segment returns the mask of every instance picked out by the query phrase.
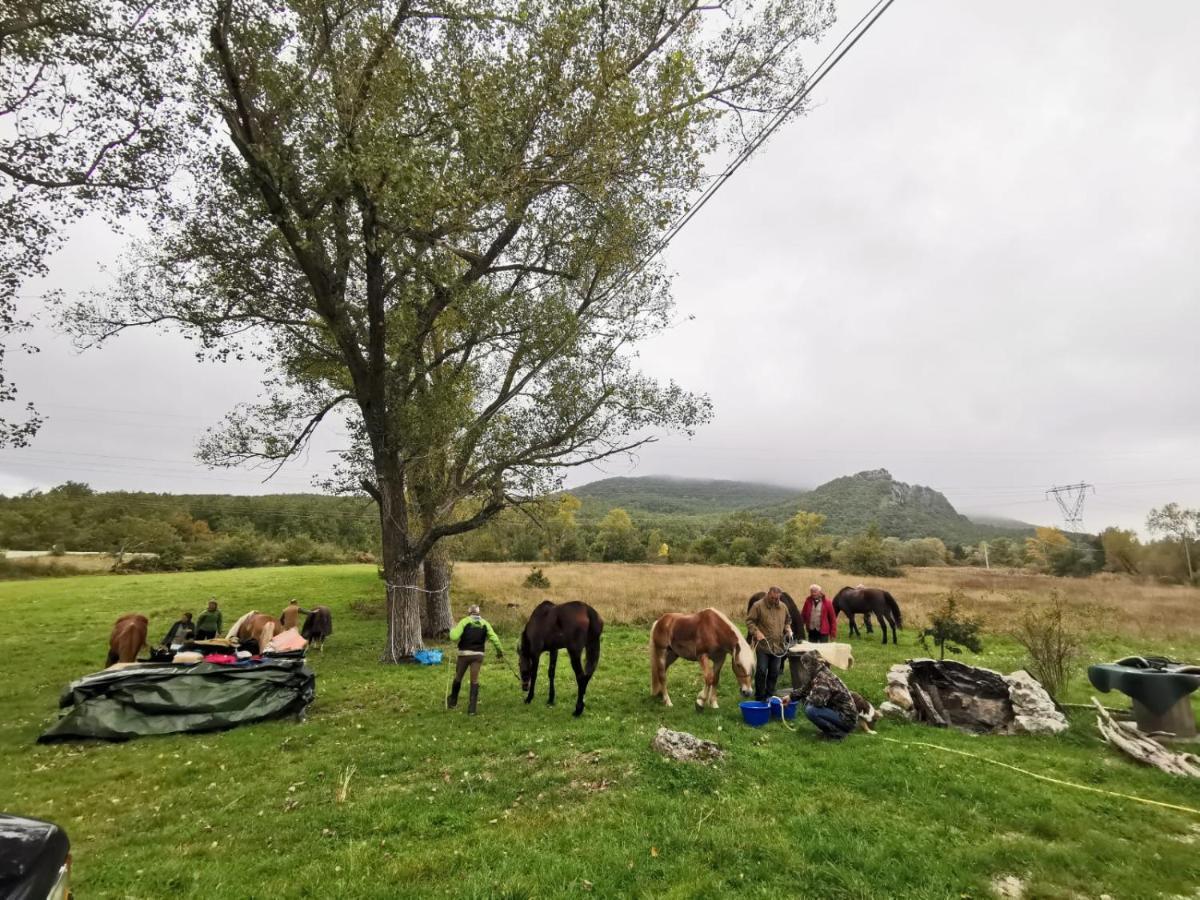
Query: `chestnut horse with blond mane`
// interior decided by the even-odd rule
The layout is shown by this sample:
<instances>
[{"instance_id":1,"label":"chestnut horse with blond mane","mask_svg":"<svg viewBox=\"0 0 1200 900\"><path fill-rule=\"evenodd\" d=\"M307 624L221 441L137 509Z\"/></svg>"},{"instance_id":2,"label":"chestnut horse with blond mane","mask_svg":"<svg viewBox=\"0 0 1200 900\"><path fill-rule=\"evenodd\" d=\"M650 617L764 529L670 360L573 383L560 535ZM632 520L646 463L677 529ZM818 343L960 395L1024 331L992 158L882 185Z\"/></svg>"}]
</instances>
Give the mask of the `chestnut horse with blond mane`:
<instances>
[{"instance_id":1,"label":"chestnut horse with blond mane","mask_svg":"<svg viewBox=\"0 0 1200 900\"><path fill-rule=\"evenodd\" d=\"M110 635L110 646L105 663L106 667L119 663L128 663L136 661L137 655L146 644L148 620L145 615L130 613L117 618Z\"/></svg>"},{"instance_id":2,"label":"chestnut horse with blond mane","mask_svg":"<svg viewBox=\"0 0 1200 900\"><path fill-rule=\"evenodd\" d=\"M752 679L754 668L754 654L749 644L729 618L717 609L708 608L694 614L668 613L659 618L651 628L650 651L652 696L661 696L666 707L672 706L667 689L667 669L678 658L699 662L704 676L704 687L695 700L697 711L703 712L706 704L714 709L718 708L717 694L720 672L728 654L743 697L753 696Z\"/></svg>"}]
</instances>

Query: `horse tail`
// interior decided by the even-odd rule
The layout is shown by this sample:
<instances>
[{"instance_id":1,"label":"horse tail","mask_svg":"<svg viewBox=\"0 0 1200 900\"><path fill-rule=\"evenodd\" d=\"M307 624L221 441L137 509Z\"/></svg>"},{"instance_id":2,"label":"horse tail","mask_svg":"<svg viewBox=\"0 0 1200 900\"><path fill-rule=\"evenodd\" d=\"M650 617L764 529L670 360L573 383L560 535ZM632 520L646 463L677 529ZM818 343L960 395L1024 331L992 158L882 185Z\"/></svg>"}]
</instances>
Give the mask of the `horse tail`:
<instances>
[{"instance_id":1,"label":"horse tail","mask_svg":"<svg viewBox=\"0 0 1200 900\"><path fill-rule=\"evenodd\" d=\"M896 628L902 628L902 621L901 612L896 600L888 591L883 591L884 599L894 619Z\"/></svg>"},{"instance_id":2,"label":"horse tail","mask_svg":"<svg viewBox=\"0 0 1200 900\"><path fill-rule=\"evenodd\" d=\"M587 607L589 623L587 641L585 648L585 675L590 679L598 665L600 654L600 641L603 628L603 620L594 609L589 606Z\"/></svg>"}]
</instances>

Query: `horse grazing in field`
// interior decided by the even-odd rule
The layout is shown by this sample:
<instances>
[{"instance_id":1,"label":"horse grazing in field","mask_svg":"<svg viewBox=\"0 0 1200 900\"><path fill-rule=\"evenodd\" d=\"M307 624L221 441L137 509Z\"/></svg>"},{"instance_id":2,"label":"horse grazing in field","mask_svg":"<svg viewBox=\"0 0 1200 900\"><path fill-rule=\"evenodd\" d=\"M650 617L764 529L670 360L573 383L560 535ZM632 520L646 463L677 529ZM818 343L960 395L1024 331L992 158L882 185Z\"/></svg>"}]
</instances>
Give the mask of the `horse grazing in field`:
<instances>
[{"instance_id":1,"label":"horse grazing in field","mask_svg":"<svg viewBox=\"0 0 1200 900\"><path fill-rule=\"evenodd\" d=\"M325 606L315 606L309 612L301 629L301 636L309 641L309 645L318 648L323 652L324 641L333 633L331 610Z\"/></svg>"},{"instance_id":2,"label":"horse grazing in field","mask_svg":"<svg viewBox=\"0 0 1200 900\"><path fill-rule=\"evenodd\" d=\"M518 646L518 657L522 690L527 692L525 702L530 703L533 699L538 668L542 652L549 652L548 678L549 682L548 705L555 704L555 678L558 650L565 649L568 653L577 683L577 699L573 715L577 717L583 713L586 690L598 664L603 621L595 609L583 602L571 601L556 605L550 601L543 601L532 613L522 633ZM582 658L586 651L586 666Z\"/></svg>"},{"instance_id":3,"label":"horse grazing in field","mask_svg":"<svg viewBox=\"0 0 1200 900\"><path fill-rule=\"evenodd\" d=\"M113 627L110 637L110 645L105 664L106 668L118 662L124 663L136 661L137 655L146 644L148 628L148 618L142 614L130 613L119 617Z\"/></svg>"},{"instance_id":4,"label":"horse grazing in field","mask_svg":"<svg viewBox=\"0 0 1200 900\"><path fill-rule=\"evenodd\" d=\"M678 657L700 663L705 685L695 700L697 711L703 712L705 705L718 709L717 694L720 673L727 655L732 657L732 665L743 697L753 696L754 654L748 642L728 617L717 609L708 608L694 614L666 613L652 625L649 650L650 656L652 697L661 696L666 707L672 706L667 689L667 669Z\"/></svg>"},{"instance_id":5,"label":"horse grazing in field","mask_svg":"<svg viewBox=\"0 0 1200 900\"><path fill-rule=\"evenodd\" d=\"M901 611L895 599L888 591L875 588L852 588L847 586L842 588L834 597L833 604L835 616L844 612L849 620L850 631L853 636L862 636L855 623L855 614L864 612L864 620L869 634L873 632L870 623L870 614L874 614L881 627L883 634L882 643L887 644L888 624L892 629L892 644L897 643L896 630L902 627Z\"/></svg>"}]
</instances>

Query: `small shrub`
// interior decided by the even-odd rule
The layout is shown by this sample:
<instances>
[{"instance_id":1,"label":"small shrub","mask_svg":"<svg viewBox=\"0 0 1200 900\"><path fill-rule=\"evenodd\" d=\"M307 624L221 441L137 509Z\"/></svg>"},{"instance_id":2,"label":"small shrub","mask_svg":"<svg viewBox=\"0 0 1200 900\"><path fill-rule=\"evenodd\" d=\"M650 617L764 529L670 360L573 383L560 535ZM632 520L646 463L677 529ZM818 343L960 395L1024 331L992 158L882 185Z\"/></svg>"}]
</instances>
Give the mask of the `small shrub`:
<instances>
[{"instance_id":1,"label":"small shrub","mask_svg":"<svg viewBox=\"0 0 1200 900\"><path fill-rule=\"evenodd\" d=\"M943 603L931 616L930 625L922 629L919 635L921 645L928 651L931 643L939 649L939 659L944 659L946 650L958 655L965 648L974 653L981 653L983 648L980 637L981 621L961 615L958 607L963 595L958 591L951 591Z\"/></svg>"},{"instance_id":2,"label":"small shrub","mask_svg":"<svg viewBox=\"0 0 1200 900\"><path fill-rule=\"evenodd\" d=\"M537 567L533 567L523 583L524 587L528 588L547 589L552 585L549 580L544 574L541 568Z\"/></svg>"},{"instance_id":3,"label":"small shrub","mask_svg":"<svg viewBox=\"0 0 1200 900\"><path fill-rule=\"evenodd\" d=\"M1029 657L1029 670L1057 703L1070 680L1079 669L1084 647L1078 628L1057 591L1052 591L1048 605L1028 607L1017 623L1012 636L1026 651Z\"/></svg>"}]
</instances>

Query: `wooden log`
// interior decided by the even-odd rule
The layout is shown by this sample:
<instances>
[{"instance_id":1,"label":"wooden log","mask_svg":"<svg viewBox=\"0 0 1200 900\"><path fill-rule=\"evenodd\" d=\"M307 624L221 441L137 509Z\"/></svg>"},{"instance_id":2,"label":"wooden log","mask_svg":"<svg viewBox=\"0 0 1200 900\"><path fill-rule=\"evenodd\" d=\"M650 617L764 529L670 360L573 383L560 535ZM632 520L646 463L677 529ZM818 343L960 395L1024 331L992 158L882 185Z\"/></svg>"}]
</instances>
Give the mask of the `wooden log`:
<instances>
[{"instance_id":1,"label":"wooden log","mask_svg":"<svg viewBox=\"0 0 1200 900\"><path fill-rule=\"evenodd\" d=\"M1200 757L1189 753L1179 753L1169 750L1128 722L1116 722L1098 700L1092 698L1097 712L1097 727L1104 740L1139 762L1159 769L1173 775L1200 778Z\"/></svg>"}]
</instances>

